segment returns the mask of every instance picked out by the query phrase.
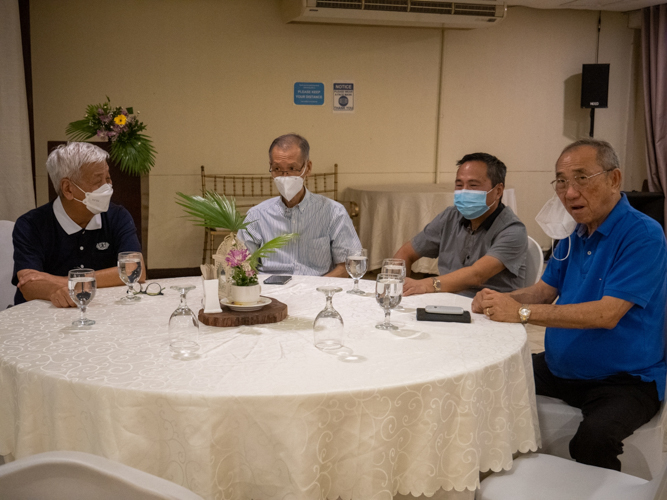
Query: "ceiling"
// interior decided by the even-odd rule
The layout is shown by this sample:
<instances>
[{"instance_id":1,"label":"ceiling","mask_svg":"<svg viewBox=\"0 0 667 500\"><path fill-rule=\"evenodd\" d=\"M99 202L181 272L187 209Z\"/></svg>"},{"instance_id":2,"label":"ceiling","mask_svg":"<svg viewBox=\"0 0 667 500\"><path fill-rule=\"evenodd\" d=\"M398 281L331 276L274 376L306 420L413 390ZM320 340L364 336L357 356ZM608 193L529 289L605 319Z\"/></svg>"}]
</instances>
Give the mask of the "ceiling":
<instances>
[{"instance_id":1,"label":"ceiling","mask_svg":"<svg viewBox=\"0 0 667 500\"><path fill-rule=\"evenodd\" d=\"M617 11L630 11L653 5L664 4L667 0L505 0L508 5L517 5L542 9L577 9L594 10Z\"/></svg>"}]
</instances>

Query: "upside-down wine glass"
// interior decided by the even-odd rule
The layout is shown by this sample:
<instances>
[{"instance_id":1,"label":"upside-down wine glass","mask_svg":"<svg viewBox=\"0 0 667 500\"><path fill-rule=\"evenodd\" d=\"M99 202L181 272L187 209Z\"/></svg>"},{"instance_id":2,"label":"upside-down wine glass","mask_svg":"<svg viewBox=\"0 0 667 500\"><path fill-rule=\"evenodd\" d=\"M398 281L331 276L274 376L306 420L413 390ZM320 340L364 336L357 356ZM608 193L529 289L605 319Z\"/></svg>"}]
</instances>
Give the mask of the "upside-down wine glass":
<instances>
[{"instance_id":1,"label":"upside-down wine glass","mask_svg":"<svg viewBox=\"0 0 667 500\"><path fill-rule=\"evenodd\" d=\"M80 318L72 322L72 326L79 327L94 325L96 321L85 318L86 314L87 305L91 302L95 295L96 291L96 280L94 270L86 268L74 269L68 272L68 286L69 294L80 310Z\"/></svg>"},{"instance_id":2,"label":"upside-down wine glass","mask_svg":"<svg viewBox=\"0 0 667 500\"><path fill-rule=\"evenodd\" d=\"M376 328L383 330L397 330L398 327L390 323L390 315L391 309L395 308L401 302L403 288L404 278L396 275L384 273L380 273L377 277L376 284L376 299L379 305L384 309L385 315L384 322L376 325Z\"/></svg>"},{"instance_id":3,"label":"upside-down wine glass","mask_svg":"<svg viewBox=\"0 0 667 500\"><path fill-rule=\"evenodd\" d=\"M362 250L350 251L346 256L345 266L348 273L354 280L354 287L346 293L360 295L366 295L363 291L359 289L358 285L359 279L363 277L367 270L368 264L367 249L360 249Z\"/></svg>"},{"instance_id":4,"label":"upside-down wine glass","mask_svg":"<svg viewBox=\"0 0 667 500\"><path fill-rule=\"evenodd\" d=\"M120 252L118 255L118 272L121 279L128 287L126 295L119 301L124 304L132 304L141 300L139 296L134 294L134 284L139 281L142 273L142 265L143 261L141 252Z\"/></svg>"},{"instance_id":5,"label":"upside-down wine glass","mask_svg":"<svg viewBox=\"0 0 667 500\"><path fill-rule=\"evenodd\" d=\"M326 306L317 316L313 324L314 338L314 344L316 348L325 351L337 350L343 346L342 341L344 326L343 320L339 313L333 307L332 302L332 298L334 294L342 291L342 288L333 286L323 286L316 289L325 295L326 299Z\"/></svg>"},{"instance_id":6,"label":"upside-down wine glass","mask_svg":"<svg viewBox=\"0 0 667 500\"><path fill-rule=\"evenodd\" d=\"M194 285L185 285L183 286L171 286L170 288L179 292L180 296L180 302L178 307L172 314L169 320L168 330L169 332L169 346L171 351L180 359L188 359L196 357L196 353L200 347L198 343L199 326L199 322L193 311L188 307L186 297L188 292L196 288Z\"/></svg>"}]
</instances>

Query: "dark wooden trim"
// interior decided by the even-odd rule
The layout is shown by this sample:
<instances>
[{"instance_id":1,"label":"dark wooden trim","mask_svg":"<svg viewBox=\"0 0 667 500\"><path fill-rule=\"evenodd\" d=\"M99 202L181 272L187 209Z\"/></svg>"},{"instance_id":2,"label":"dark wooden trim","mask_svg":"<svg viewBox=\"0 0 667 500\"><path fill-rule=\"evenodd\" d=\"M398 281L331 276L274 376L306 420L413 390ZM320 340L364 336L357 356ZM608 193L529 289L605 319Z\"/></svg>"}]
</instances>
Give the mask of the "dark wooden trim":
<instances>
[{"instance_id":1,"label":"dark wooden trim","mask_svg":"<svg viewBox=\"0 0 667 500\"><path fill-rule=\"evenodd\" d=\"M33 184L33 188L36 205L36 180L35 157L34 121L33 102L32 68L31 59L30 26L30 11L29 0L19 0L19 11L24 71L29 123L29 131L31 150L31 161Z\"/></svg>"},{"instance_id":2,"label":"dark wooden trim","mask_svg":"<svg viewBox=\"0 0 667 500\"><path fill-rule=\"evenodd\" d=\"M201 270L198 266L193 268L182 268L160 269L147 269L147 280L154 280L170 278L181 277L201 276Z\"/></svg>"}]
</instances>

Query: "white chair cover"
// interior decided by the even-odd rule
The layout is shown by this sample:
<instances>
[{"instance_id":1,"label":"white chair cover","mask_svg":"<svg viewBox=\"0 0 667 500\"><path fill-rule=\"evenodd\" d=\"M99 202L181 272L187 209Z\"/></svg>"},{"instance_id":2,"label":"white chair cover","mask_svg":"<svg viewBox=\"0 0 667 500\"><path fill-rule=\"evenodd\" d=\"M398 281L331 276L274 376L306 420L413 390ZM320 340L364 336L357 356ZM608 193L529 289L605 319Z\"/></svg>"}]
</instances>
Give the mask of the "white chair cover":
<instances>
[{"instance_id":1,"label":"white chair cover","mask_svg":"<svg viewBox=\"0 0 667 500\"><path fill-rule=\"evenodd\" d=\"M15 500L119 500L203 500L200 496L177 484L102 457L80 452L61 451L40 453L0 466L0 497Z\"/></svg>"},{"instance_id":2,"label":"white chair cover","mask_svg":"<svg viewBox=\"0 0 667 500\"><path fill-rule=\"evenodd\" d=\"M13 260L13 250L12 233L14 226L14 222L2 220L0 222L0 311L5 309L9 306L14 304L14 296L17 288L11 284L11 279L13 272L14 261Z\"/></svg>"},{"instance_id":3,"label":"white chair cover","mask_svg":"<svg viewBox=\"0 0 667 500\"><path fill-rule=\"evenodd\" d=\"M528 236L528 242L526 259L526 263L525 286L528 287L538 282L542 274L544 263L544 254L539 244L535 240Z\"/></svg>"}]
</instances>

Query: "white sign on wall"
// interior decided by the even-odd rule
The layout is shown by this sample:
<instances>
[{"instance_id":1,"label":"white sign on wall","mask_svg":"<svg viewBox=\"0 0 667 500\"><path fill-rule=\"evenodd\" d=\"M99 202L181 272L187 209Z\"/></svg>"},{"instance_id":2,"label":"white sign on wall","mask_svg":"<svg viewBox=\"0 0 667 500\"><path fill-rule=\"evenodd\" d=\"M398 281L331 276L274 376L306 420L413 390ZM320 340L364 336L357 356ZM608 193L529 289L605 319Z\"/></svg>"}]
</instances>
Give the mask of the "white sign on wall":
<instances>
[{"instance_id":1,"label":"white sign on wall","mask_svg":"<svg viewBox=\"0 0 667 500\"><path fill-rule=\"evenodd\" d=\"M333 82L333 112L354 112L354 82Z\"/></svg>"}]
</instances>

